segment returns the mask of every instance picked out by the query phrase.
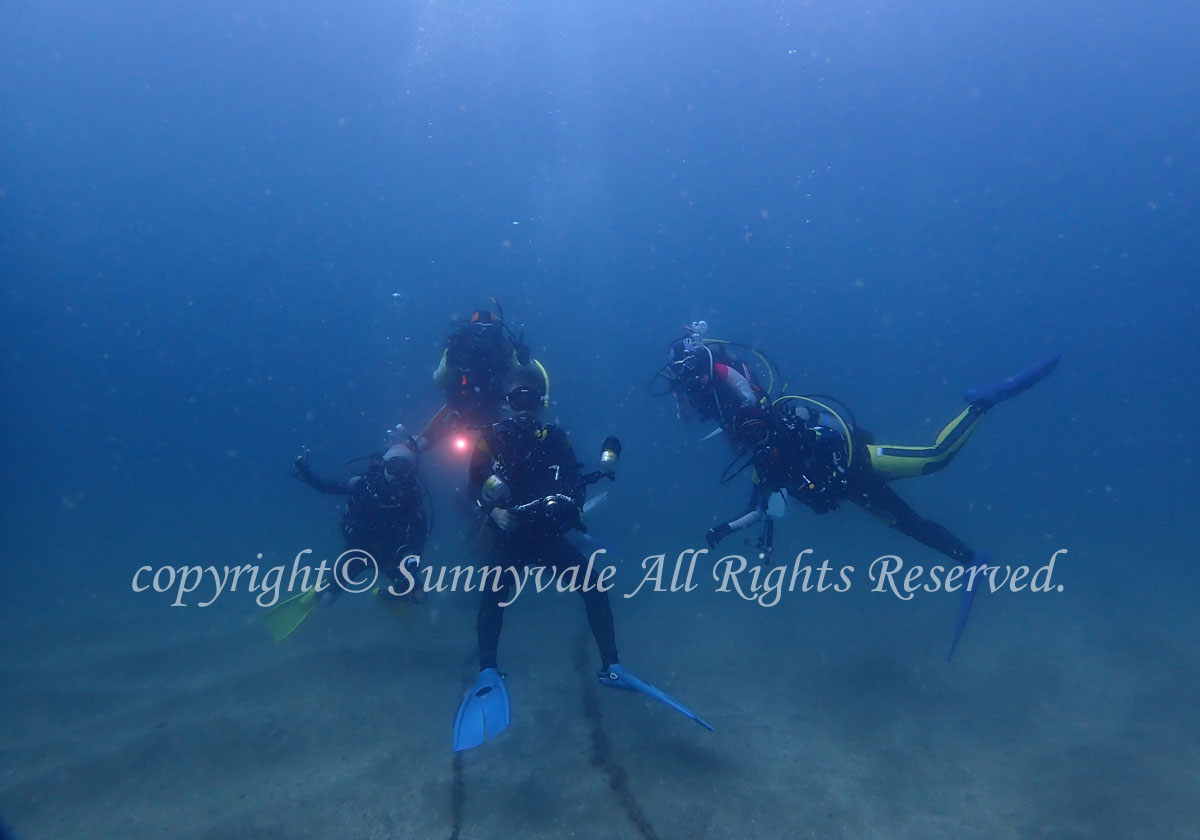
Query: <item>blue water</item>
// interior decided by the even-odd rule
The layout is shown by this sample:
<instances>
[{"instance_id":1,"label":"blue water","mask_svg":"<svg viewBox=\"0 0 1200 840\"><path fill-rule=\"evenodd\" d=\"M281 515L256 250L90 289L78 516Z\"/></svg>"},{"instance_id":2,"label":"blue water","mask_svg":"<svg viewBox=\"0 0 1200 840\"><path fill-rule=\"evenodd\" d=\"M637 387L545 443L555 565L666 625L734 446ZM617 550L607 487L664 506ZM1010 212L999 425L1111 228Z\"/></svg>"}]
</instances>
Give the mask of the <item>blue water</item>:
<instances>
[{"instance_id":1,"label":"blue water","mask_svg":"<svg viewBox=\"0 0 1200 840\"><path fill-rule=\"evenodd\" d=\"M187 615L129 591L130 574L145 562L250 562L259 551L284 560L305 546L336 547L336 510L287 479L292 457L307 445L326 473L375 448L396 421L419 427L441 404L429 380L452 322L495 297L553 375L551 419L570 429L582 456L613 432L625 442L625 471L598 517L612 542L636 557L698 544L706 528L739 512L746 487L717 484L728 454L646 389L682 324L706 317L714 335L767 349L796 391L837 394L881 440L921 445L961 408L961 392L1065 350L1054 376L990 418L949 471L902 488L906 499L974 544L1040 563L1067 547L1061 603L1008 601L986 626L990 644L1022 638L1012 663L1055 676L1053 703L1070 696L1084 647L1160 726L1149 739L1115 727L1099 758L1050 747L1050 734L1024 729L1014 739L1058 756L1078 782L1041 803L1012 788L1005 836L1134 836L1148 825L1135 799L1156 801L1157 836L1195 836L1200 808L1195 629L1197 471L1191 444L1199 369L1200 65L1193 4L872 2L618 3L81 3L8 1L0 11L0 389L7 395L0 500L10 651L82 608L108 618L43 644L84 661L120 617L137 614L149 629L237 627L254 612L249 598ZM806 660L804 636L770 669L794 665L821 676L812 698L871 695L835 678L857 660L868 673L939 658L953 604L930 604L924 619L882 600L859 605L852 632L829 606L833 669ZM912 548L864 517L792 513L780 531L788 551L812 544L843 560ZM449 500L463 465L443 452L429 466L439 492L435 544L449 555L462 523ZM689 645L684 671L747 654L705 623L666 635ZM18 781L0 788L0 812L32 838L55 831ZM27 722L0 749L11 775L53 737ZM450 716L474 622L468 606L454 616L463 644L440 677ZM975 708L996 697L982 638L962 650L984 670L956 699ZM503 830L556 837L576 828L565 805L540 812L537 830L515 819ZM925 836L969 836L970 808L944 813ZM898 623L920 632L881 659L865 650ZM632 836L676 836L682 825L648 810L653 828L616 820ZM899 836L911 827L878 813L847 835ZM111 807L135 814L160 803L143 789L112 794ZM288 829L230 819L239 836L293 836ZM1105 820L1057 823L1104 797ZM739 696L746 687L716 678L706 702ZM1165 743L1192 779L1153 766ZM715 743L699 764L719 765L741 748ZM43 695L12 682L2 692L22 706ZM413 806L436 813L450 796L440 787ZM478 815L462 836L501 836ZM1090 762L1113 774L1091 784L1081 773ZM91 836L130 836L119 818ZM130 680L152 687L155 677L132 663ZM79 802L69 784L42 799ZM73 759L62 746L38 773ZM805 822L812 836L840 836L835 828ZM705 597L717 623L729 602ZM801 753L801 729L778 736ZM1086 729L1085 706L1067 716Z\"/></svg>"}]
</instances>

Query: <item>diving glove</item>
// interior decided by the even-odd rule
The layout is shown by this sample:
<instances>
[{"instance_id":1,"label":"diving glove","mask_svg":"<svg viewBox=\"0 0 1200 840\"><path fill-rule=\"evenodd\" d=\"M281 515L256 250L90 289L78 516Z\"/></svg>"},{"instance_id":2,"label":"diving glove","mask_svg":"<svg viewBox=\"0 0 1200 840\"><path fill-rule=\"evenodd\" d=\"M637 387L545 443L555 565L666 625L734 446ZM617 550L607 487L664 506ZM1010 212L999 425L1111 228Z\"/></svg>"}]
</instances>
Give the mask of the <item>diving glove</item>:
<instances>
[{"instance_id":1,"label":"diving glove","mask_svg":"<svg viewBox=\"0 0 1200 840\"><path fill-rule=\"evenodd\" d=\"M713 528L710 528L706 533L706 538L710 549L715 549L719 542L732 533L732 530L728 523L723 523Z\"/></svg>"}]
</instances>

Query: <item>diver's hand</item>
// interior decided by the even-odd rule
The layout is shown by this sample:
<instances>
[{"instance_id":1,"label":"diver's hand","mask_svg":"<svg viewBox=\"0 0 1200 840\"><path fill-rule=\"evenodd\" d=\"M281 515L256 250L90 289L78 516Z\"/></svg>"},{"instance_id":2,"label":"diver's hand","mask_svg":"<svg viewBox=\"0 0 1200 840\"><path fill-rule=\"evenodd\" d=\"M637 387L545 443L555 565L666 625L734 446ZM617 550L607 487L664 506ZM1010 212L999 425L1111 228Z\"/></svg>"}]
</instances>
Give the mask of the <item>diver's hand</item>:
<instances>
[{"instance_id":1,"label":"diver's hand","mask_svg":"<svg viewBox=\"0 0 1200 840\"><path fill-rule=\"evenodd\" d=\"M489 515L493 522L504 532L511 532L516 529L519 524L518 517L510 511L504 508L497 507L492 509Z\"/></svg>"},{"instance_id":2,"label":"diver's hand","mask_svg":"<svg viewBox=\"0 0 1200 840\"><path fill-rule=\"evenodd\" d=\"M706 533L706 538L710 549L715 549L719 542L732 533L732 530L728 523L723 523L713 528L710 528Z\"/></svg>"},{"instance_id":3,"label":"diver's hand","mask_svg":"<svg viewBox=\"0 0 1200 840\"><path fill-rule=\"evenodd\" d=\"M309 451L308 447L302 447L301 453L293 460L294 468L293 477L302 480L306 478L309 471L308 467Z\"/></svg>"}]
</instances>

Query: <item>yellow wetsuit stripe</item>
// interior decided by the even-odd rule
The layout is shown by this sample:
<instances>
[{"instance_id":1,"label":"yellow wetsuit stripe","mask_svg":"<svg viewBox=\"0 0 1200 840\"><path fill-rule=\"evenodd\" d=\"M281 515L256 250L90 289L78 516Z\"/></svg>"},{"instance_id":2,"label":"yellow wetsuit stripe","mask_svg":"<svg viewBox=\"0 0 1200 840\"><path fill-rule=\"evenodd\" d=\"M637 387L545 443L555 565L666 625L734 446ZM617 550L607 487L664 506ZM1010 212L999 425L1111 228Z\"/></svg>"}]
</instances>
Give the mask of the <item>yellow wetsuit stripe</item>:
<instances>
[{"instance_id":1,"label":"yellow wetsuit stripe","mask_svg":"<svg viewBox=\"0 0 1200 840\"><path fill-rule=\"evenodd\" d=\"M985 412L974 406L969 406L941 430L932 446L900 446L872 444L868 448L872 466L890 480L926 475L941 469L947 465L975 430L983 418Z\"/></svg>"}]
</instances>

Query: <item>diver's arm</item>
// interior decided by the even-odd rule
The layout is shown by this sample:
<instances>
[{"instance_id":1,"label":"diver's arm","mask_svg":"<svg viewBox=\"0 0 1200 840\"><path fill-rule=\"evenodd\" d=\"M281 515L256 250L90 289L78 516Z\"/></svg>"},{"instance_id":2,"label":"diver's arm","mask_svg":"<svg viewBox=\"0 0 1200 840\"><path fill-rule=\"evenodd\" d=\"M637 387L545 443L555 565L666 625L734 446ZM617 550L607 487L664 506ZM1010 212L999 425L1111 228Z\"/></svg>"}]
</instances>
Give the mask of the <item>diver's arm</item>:
<instances>
[{"instance_id":1,"label":"diver's arm","mask_svg":"<svg viewBox=\"0 0 1200 840\"><path fill-rule=\"evenodd\" d=\"M356 482L357 477L348 482L342 482L318 476L310 471L306 466L298 467L297 470L299 478L314 489L322 493L337 495L351 495L353 491L353 486Z\"/></svg>"},{"instance_id":2,"label":"diver's arm","mask_svg":"<svg viewBox=\"0 0 1200 840\"><path fill-rule=\"evenodd\" d=\"M747 379L740 373L729 366L718 362L714 367L714 376L735 392L742 407L752 406L757 403L752 389Z\"/></svg>"},{"instance_id":3,"label":"diver's arm","mask_svg":"<svg viewBox=\"0 0 1200 840\"><path fill-rule=\"evenodd\" d=\"M516 529L520 523L519 518L507 508L506 496L498 500L487 501L484 497L485 482L493 475L493 466L494 462L491 445L486 433L479 440L473 453L469 473L468 490L471 496L488 515L488 521L505 533Z\"/></svg>"},{"instance_id":4,"label":"diver's arm","mask_svg":"<svg viewBox=\"0 0 1200 840\"><path fill-rule=\"evenodd\" d=\"M694 410L687 395L677 390L673 390L676 406L677 419L684 423L691 423L694 418Z\"/></svg>"},{"instance_id":5,"label":"diver's arm","mask_svg":"<svg viewBox=\"0 0 1200 840\"><path fill-rule=\"evenodd\" d=\"M761 521L764 515L761 509L756 508L727 523L731 531L737 531L757 523Z\"/></svg>"},{"instance_id":6,"label":"diver's arm","mask_svg":"<svg viewBox=\"0 0 1200 840\"><path fill-rule=\"evenodd\" d=\"M303 447L301 453L293 460L294 470L292 476L302 481L322 493L342 495L349 495L352 491L352 487L358 477L348 482L340 482L319 477L312 472L309 467L309 451L307 447Z\"/></svg>"},{"instance_id":7,"label":"diver's arm","mask_svg":"<svg viewBox=\"0 0 1200 840\"><path fill-rule=\"evenodd\" d=\"M706 533L706 538L710 548L714 548L719 542L732 533L760 522L764 516L763 503L765 496L762 486L756 482L753 487L749 503L743 514L734 519L711 528Z\"/></svg>"}]
</instances>

